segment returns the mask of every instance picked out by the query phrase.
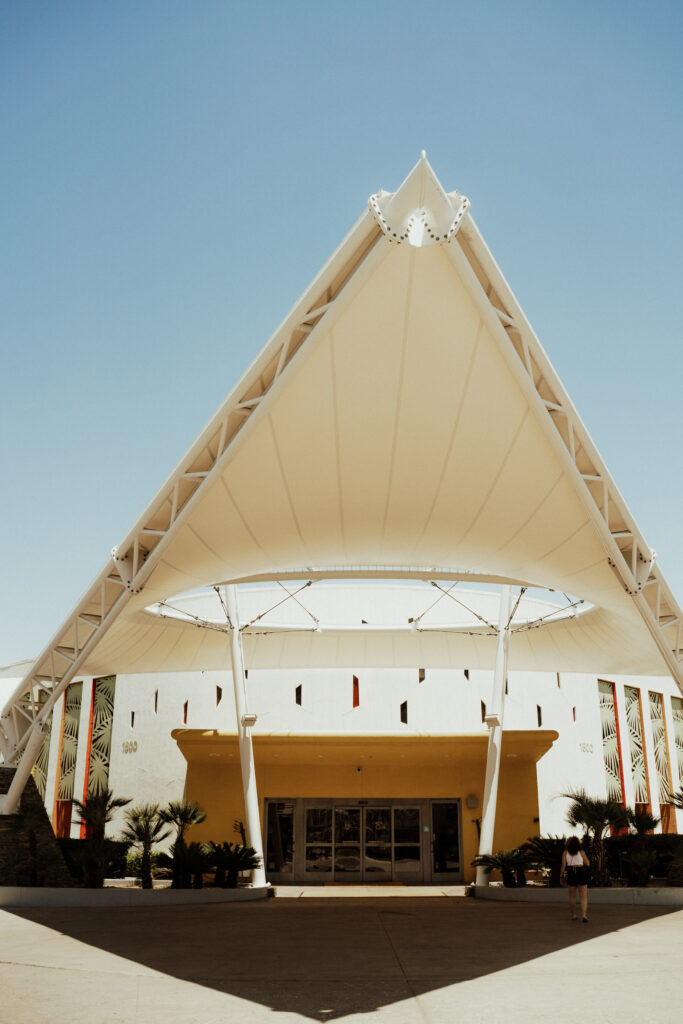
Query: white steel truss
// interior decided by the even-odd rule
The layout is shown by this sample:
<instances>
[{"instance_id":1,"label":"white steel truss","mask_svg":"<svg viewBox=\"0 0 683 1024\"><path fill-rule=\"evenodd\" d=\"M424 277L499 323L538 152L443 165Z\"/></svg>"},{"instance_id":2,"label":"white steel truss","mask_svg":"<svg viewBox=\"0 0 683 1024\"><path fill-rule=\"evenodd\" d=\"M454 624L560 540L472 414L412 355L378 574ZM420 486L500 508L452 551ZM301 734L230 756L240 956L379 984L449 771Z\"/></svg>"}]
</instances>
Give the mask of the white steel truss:
<instances>
[{"instance_id":1,"label":"white steel truss","mask_svg":"<svg viewBox=\"0 0 683 1024\"><path fill-rule=\"evenodd\" d=\"M387 238L392 245L411 244L419 219L425 244L443 244L523 391L564 464L602 542L608 562L637 607L670 672L683 693L683 615L656 562L538 340L477 229L464 197L444 192L425 160L421 161L423 183L417 193L415 171L407 178L391 208L384 196L375 199L221 407L109 561L33 665L0 716L0 749L7 763L16 763L32 734L40 730L54 704L133 595L141 591L173 535L180 528L199 497L220 472L230 448L316 330L340 309L358 273L383 257ZM435 196L432 213L440 202L440 224L425 221L423 181ZM403 229L395 235L381 209L400 218Z\"/></svg>"},{"instance_id":2,"label":"white steel truss","mask_svg":"<svg viewBox=\"0 0 683 1024\"><path fill-rule=\"evenodd\" d=\"M110 560L40 655L3 710L0 719L0 751L7 763L16 763L34 730L42 728L54 705L131 597L140 592L173 533L180 527L200 493L213 481L233 443L261 402L267 397L316 327L329 315L360 265L369 257L382 235L371 214L366 211L263 350L121 544L112 550Z\"/></svg>"}]
</instances>

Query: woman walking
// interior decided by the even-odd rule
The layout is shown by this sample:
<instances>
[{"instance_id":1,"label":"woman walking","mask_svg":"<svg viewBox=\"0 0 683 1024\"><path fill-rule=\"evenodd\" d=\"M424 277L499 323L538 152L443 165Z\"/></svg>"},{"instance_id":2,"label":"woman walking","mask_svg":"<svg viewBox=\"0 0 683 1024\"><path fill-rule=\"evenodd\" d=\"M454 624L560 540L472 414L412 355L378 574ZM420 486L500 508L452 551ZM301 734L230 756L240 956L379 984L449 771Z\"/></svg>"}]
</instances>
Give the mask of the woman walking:
<instances>
[{"instance_id":1,"label":"woman walking","mask_svg":"<svg viewBox=\"0 0 683 1024\"><path fill-rule=\"evenodd\" d=\"M575 835L568 839L562 857L561 872L568 885L570 914L572 922L577 920L576 909L576 892L579 888L580 903L583 923L588 923L587 908L587 887L589 876L589 861L581 846L580 841Z\"/></svg>"}]
</instances>

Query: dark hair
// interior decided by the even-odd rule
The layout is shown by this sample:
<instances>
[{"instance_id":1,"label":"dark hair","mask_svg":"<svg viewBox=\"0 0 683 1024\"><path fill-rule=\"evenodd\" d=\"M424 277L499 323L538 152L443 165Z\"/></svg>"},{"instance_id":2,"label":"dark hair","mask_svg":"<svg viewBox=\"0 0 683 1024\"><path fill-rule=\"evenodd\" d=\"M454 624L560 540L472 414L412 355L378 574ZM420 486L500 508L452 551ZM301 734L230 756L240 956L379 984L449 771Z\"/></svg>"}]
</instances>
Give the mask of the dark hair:
<instances>
[{"instance_id":1,"label":"dark hair","mask_svg":"<svg viewBox=\"0 0 683 1024\"><path fill-rule=\"evenodd\" d=\"M567 852L574 856L581 848L581 843L577 836L572 836L568 838L566 844L566 848Z\"/></svg>"}]
</instances>

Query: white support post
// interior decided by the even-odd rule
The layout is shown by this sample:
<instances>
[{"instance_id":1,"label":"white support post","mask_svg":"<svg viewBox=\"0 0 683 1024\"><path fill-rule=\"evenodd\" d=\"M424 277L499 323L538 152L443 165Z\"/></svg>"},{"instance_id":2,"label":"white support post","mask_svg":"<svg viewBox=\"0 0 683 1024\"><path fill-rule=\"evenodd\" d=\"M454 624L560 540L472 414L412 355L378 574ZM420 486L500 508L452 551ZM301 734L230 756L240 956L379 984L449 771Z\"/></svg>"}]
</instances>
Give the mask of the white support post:
<instances>
[{"instance_id":1,"label":"white support post","mask_svg":"<svg viewBox=\"0 0 683 1024\"><path fill-rule=\"evenodd\" d=\"M511 588L508 584L501 588L499 611L498 635L494 676L492 692L492 705L485 718L489 729L485 782L479 848L479 856L493 853L493 845L500 767L504 711L505 693L510 635ZM490 873L484 867L477 867L476 886L488 886Z\"/></svg>"},{"instance_id":2,"label":"white support post","mask_svg":"<svg viewBox=\"0 0 683 1024\"><path fill-rule=\"evenodd\" d=\"M230 624L231 658L240 759L245 809L245 827L248 845L252 847L260 859L261 866L252 871L252 885L257 886L266 886L265 862L261 834L259 800L257 790L251 730L255 717L248 714L247 704L246 685L236 589L235 585L227 585L223 589Z\"/></svg>"},{"instance_id":3,"label":"white support post","mask_svg":"<svg viewBox=\"0 0 683 1024\"><path fill-rule=\"evenodd\" d=\"M44 721L34 723L31 736L26 745L20 762L16 769L15 773L7 793L4 797L0 797L0 814L14 814L17 810L24 790L39 754L45 735L45 728Z\"/></svg>"}]
</instances>

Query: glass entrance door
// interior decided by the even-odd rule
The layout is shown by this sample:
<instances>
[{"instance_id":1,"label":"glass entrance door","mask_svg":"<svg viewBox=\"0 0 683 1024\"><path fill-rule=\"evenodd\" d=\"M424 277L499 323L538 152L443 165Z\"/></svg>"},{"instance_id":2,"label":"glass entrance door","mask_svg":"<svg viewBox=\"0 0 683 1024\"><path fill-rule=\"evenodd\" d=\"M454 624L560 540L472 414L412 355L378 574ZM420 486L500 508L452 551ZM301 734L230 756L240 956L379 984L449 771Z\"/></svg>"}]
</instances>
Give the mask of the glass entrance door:
<instances>
[{"instance_id":1,"label":"glass entrance door","mask_svg":"<svg viewBox=\"0 0 683 1024\"><path fill-rule=\"evenodd\" d=\"M432 801L432 880L449 882L453 883L462 880L462 871L460 849L460 801Z\"/></svg>"},{"instance_id":2,"label":"glass entrance door","mask_svg":"<svg viewBox=\"0 0 683 1024\"><path fill-rule=\"evenodd\" d=\"M391 807L363 807L364 829L363 882L376 882L392 881L392 844Z\"/></svg>"},{"instance_id":3,"label":"glass entrance door","mask_svg":"<svg viewBox=\"0 0 683 1024\"><path fill-rule=\"evenodd\" d=\"M382 800L368 801L304 799L267 800L266 815L266 861L268 877L275 883L290 884L294 882L322 883L326 882L375 883L428 881L433 868L430 859L430 843L433 824L430 820L430 802L426 800Z\"/></svg>"}]
</instances>

